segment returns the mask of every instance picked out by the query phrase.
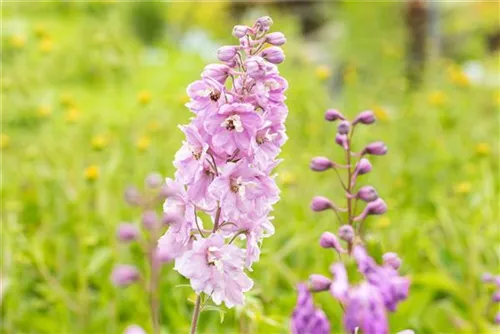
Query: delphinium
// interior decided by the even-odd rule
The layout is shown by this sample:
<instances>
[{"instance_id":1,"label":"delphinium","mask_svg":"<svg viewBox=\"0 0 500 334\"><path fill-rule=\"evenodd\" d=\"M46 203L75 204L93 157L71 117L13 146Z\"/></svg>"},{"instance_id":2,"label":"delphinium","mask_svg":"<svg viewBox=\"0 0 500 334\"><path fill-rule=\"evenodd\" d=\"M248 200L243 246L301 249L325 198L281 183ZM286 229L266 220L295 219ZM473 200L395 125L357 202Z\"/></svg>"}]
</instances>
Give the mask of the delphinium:
<instances>
[{"instance_id":1,"label":"delphinium","mask_svg":"<svg viewBox=\"0 0 500 334\"><path fill-rule=\"evenodd\" d=\"M491 311L493 307L497 307L494 305L500 303L500 275L495 276L490 273L484 273L482 277L482 282L486 284L486 285L490 285L494 286L495 290L492 294L486 308L485 312L485 316L489 318L491 317ZM500 312L496 312L492 319L494 324L499 325L500 323Z\"/></svg>"},{"instance_id":2,"label":"delphinium","mask_svg":"<svg viewBox=\"0 0 500 334\"><path fill-rule=\"evenodd\" d=\"M320 196L314 197L311 203L311 209L316 212L323 211L333 211L339 221L338 233L325 232L321 235L319 243L322 248L334 250L338 255L339 261L331 265L330 270L332 278L317 274L310 275L308 285L300 284L298 301L291 320L291 331L296 334L317 334L330 333L330 325L338 332L340 324L330 324L324 313L313 305L312 293L327 291L338 301L343 312L343 327L346 333L379 334L389 333L388 312L396 312L397 305L408 297L410 280L399 274L401 260L396 253L384 253L381 266L368 254L363 241L363 229L367 218L372 215L380 215L385 213L387 209L386 203L378 194L375 188L369 185L359 186L359 178L372 171L372 165L367 157L385 155L388 147L382 142L378 141L369 144L356 153L353 147L353 134L358 127L375 123L373 111L363 111L352 121L347 120L345 116L335 110L327 110L325 114L326 121L333 122L338 121L337 132L334 140L344 152L345 160L341 163L335 162L326 157L316 157L312 159L310 166L313 171L322 172L332 171L337 175L342 191L345 195L345 205L336 204L326 197ZM353 261L357 264L357 268L363 278L360 283L355 284L349 283L346 265ZM404 333L411 333L410 329ZM365 207L360 208L363 202Z\"/></svg>"},{"instance_id":3,"label":"delphinium","mask_svg":"<svg viewBox=\"0 0 500 334\"><path fill-rule=\"evenodd\" d=\"M199 314L210 299L218 306L223 302L228 308L244 303L244 293L252 289L253 283L247 273L259 258L262 239L275 233L270 216L273 204L279 200L279 190L271 173L279 161L277 157L287 138L284 123L288 113L284 94L288 83L280 76L276 65L284 61L284 54L280 46L287 41L281 32L268 32L273 22L270 17L261 17L251 26L238 25L233 28L233 36L239 39L239 45L222 46L217 52L217 57L222 63L207 65L201 75L201 79L190 84L187 89L190 100L186 105L194 115L189 124L179 128L185 135L185 140L175 156L174 164L176 168L175 179L167 179L168 197L164 205L164 211L175 218L164 235L158 240L158 249L175 261L174 269L190 281L191 286L197 295L191 325L191 333L196 332Z\"/></svg>"},{"instance_id":4,"label":"delphinium","mask_svg":"<svg viewBox=\"0 0 500 334\"><path fill-rule=\"evenodd\" d=\"M156 209L167 198L169 190L164 184L162 176L157 173L152 173L145 179L145 189L141 191L135 187L130 187L126 189L124 197L126 202L131 206L138 208L142 211L141 219L141 223L123 223L118 226L116 236L119 241L124 244L130 244L135 243L141 248L142 252L145 256L148 268L142 272L135 265L127 264L120 264L116 265L111 275L111 279L114 285L120 287L124 287L137 282L143 284L144 290L148 292L152 326L155 333L159 333L160 329L159 306L159 297L160 293L159 289L161 266L170 260L169 256L157 248L157 241L168 225L172 223L178 217L166 213L159 215ZM132 334L146 333L137 325L131 325L125 331L125 333Z\"/></svg>"}]
</instances>

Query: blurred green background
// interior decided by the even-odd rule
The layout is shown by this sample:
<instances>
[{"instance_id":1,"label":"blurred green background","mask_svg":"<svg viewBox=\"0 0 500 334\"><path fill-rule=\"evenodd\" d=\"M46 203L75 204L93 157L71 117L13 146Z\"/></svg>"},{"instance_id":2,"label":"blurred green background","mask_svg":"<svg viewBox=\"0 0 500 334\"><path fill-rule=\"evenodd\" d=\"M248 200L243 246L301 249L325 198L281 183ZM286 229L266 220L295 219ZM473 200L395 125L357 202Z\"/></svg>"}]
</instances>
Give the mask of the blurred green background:
<instances>
[{"instance_id":1,"label":"blurred green background","mask_svg":"<svg viewBox=\"0 0 500 334\"><path fill-rule=\"evenodd\" d=\"M295 285L313 273L328 274L328 265L337 259L316 244L321 232L338 228L334 215L314 214L308 208L313 195L325 195L339 202L343 194L333 174L313 174L308 167L311 156L327 155L341 162L340 152L334 143L335 125L323 121L324 109L335 107L351 117L365 108L374 110L380 122L357 133L355 145L359 149L371 140L385 140L390 155L373 160L374 170L361 181L374 185L390 207L387 215L367 220L367 245L377 258L385 251L397 251L404 260L402 272L412 277L411 295L390 318L392 331L413 328L418 333L494 333L491 321L495 308L486 309L492 291L479 281L483 271L499 273L499 127L500 87L498 2L439 3L409 2L304 2L278 3L251 2L232 4L228 2L127 3L103 2L2 3L2 117L1 144L2 162L1 259L0 293L2 333L120 333L127 324L136 323L151 331L146 294L138 285L119 290L108 279L115 263L135 263L145 268L139 249L118 244L114 230L121 221L138 221L140 213L124 205L123 192L128 185L140 185L151 170L173 177L172 159L183 138L176 125L188 123L186 86L198 78L205 64L214 61L217 47L235 42L230 33L235 23L251 24L258 16L271 15L274 21L273 31L284 31L289 41L284 47L287 58L280 71L289 82L287 127L290 139L282 152L283 162L277 170L282 197L274 213L276 234L263 242L263 255L251 274L256 284L243 307L228 311L222 324L216 311L201 314L200 333L287 333L289 317L296 302ZM193 296L182 277L167 264L162 271L161 312L164 333L188 332ZM314 297L329 316L334 334L341 331L341 308L326 294Z\"/></svg>"}]
</instances>

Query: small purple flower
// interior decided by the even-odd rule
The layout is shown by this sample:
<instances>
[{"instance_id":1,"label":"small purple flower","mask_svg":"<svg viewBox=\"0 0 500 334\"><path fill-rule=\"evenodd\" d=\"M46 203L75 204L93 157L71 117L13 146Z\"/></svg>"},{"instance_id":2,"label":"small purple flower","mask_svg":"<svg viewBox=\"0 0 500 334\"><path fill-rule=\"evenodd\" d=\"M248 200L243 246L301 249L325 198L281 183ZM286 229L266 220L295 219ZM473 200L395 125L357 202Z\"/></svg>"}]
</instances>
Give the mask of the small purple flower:
<instances>
[{"instance_id":1,"label":"small purple flower","mask_svg":"<svg viewBox=\"0 0 500 334\"><path fill-rule=\"evenodd\" d=\"M284 52L281 48L276 46L272 46L263 50L261 53L262 58L273 64L279 64L283 62L285 58Z\"/></svg>"},{"instance_id":2,"label":"small purple flower","mask_svg":"<svg viewBox=\"0 0 500 334\"><path fill-rule=\"evenodd\" d=\"M119 225L117 232L117 239L120 241L124 242L128 242L133 241L137 239L139 234L139 230L135 225L127 223L124 223Z\"/></svg>"},{"instance_id":3,"label":"small purple flower","mask_svg":"<svg viewBox=\"0 0 500 334\"><path fill-rule=\"evenodd\" d=\"M263 59L260 57L254 56L256 57L247 58L249 59L245 60L245 65L247 69L247 75L254 79L259 79L263 78L266 74L266 65Z\"/></svg>"},{"instance_id":4,"label":"small purple flower","mask_svg":"<svg viewBox=\"0 0 500 334\"><path fill-rule=\"evenodd\" d=\"M127 286L135 282L139 279L139 273L136 267L129 265L118 265L113 271L111 277L112 282L115 286L122 287Z\"/></svg>"},{"instance_id":5,"label":"small purple flower","mask_svg":"<svg viewBox=\"0 0 500 334\"><path fill-rule=\"evenodd\" d=\"M338 253L345 253L347 252L342 246L337 238L333 233L329 232L325 232L321 235L320 242L320 246L323 248L331 248L335 249Z\"/></svg>"},{"instance_id":6,"label":"small purple flower","mask_svg":"<svg viewBox=\"0 0 500 334\"><path fill-rule=\"evenodd\" d=\"M344 149L346 150L348 149L347 136L344 134L337 133L335 138L335 142Z\"/></svg>"},{"instance_id":7,"label":"small purple flower","mask_svg":"<svg viewBox=\"0 0 500 334\"><path fill-rule=\"evenodd\" d=\"M354 125L361 123L366 125L374 123L376 120L376 119L373 112L371 111L363 111L354 119L353 124Z\"/></svg>"},{"instance_id":8,"label":"small purple flower","mask_svg":"<svg viewBox=\"0 0 500 334\"><path fill-rule=\"evenodd\" d=\"M342 135L346 135L349 133L350 129L350 122L345 120L342 120L338 125L337 132Z\"/></svg>"},{"instance_id":9,"label":"small purple flower","mask_svg":"<svg viewBox=\"0 0 500 334\"><path fill-rule=\"evenodd\" d=\"M283 33L279 32L272 32L274 33L270 33L265 36L266 40L266 42L274 46L281 46L285 44L286 43L286 39Z\"/></svg>"},{"instance_id":10,"label":"small purple flower","mask_svg":"<svg viewBox=\"0 0 500 334\"><path fill-rule=\"evenodd\" d=\"M210 78L211 78L217 81L222 84L225 82L229 75L230 69L227 65L223 64L208 64L204 69L204 70L201 75L203 79Z\"/></svg>"},{"instance_id":11,"label":"small purple flower","mask_svg":"<svg viewBox=\"0 0 500 334\"><path fill-rule=\"evenodd\" d=\"M495 291L493 295L492 296L492 301L496 303L499 303L500 301L500 291Z\"/></svg>"},{"instance_id":12,"label":"small purple flower","mask_svg":"<svg viewBox=\"0 0 500 334\"><path fill-rule=\"evenodd\" d=\"M158 224L158 216L156 212L152 210L148 210L143 212L142 217L142 223L145 229L151 230L155 228Z\"/></svg>"},{"instance_id":13,"label":"small purple flower","mask_svg":"<svg viewBox=\"0 0 500 334\"><path fill-rule=\"evenodd\" d=\"M223 46L217 50L217 58L221 61L227 62L228 61L232 60L236 55L238 51L238 48L234 46Z\"/></svg>"},{"instance_id":14,"label":"small purple flower","mask_svg":"<svg viewBox=\"0 0 500 334\"><path fill-rule=\"evenodd\" d=\"M273 23L273 20L268 16L264 16L257 19L255 26L256 29L261 32L265 32L269 30Z\"/></svg>"},{"instance_id":15,"label":"small purple flower","mask_svg":"<svg viewBox=\"0 0 500 334\"><path fill-rule=\"evenodd\" d=\"M324 171L329 169L333 167L333 162L328 159L328 158L320 156L316 157L315 157L311 160L310 167L313 171Z\"/></svg>"},{"instance_id":16,"label":"small purple flower","mask_svg":"<svg viewBox=\"0 0 500 334\"><path fill-rule=\"evenodd\" d=\"M232 33L233 36L237 38L242 38L246 36L249 30L249 27L242 25L238 25L234 26Z\"/></svg>"},{"instance_id":17,"label":"small purple flower","mask_svg":"<svg viewBox=\"0 0 500 334\"><path fill-rule=\"evenodd\" d=\"M131 206L138 206L142 203L142 198L141 194L138 189L132 186L131 186L126 189L124 194L124 198L127 204Z\"/></svg>"},{"instance_id":18,"label":"small purple flower","mask_svg":"<svg viewBox=\"0 0 500 334\"><path fill-rule=\"evenodd\" d=\"M360 221L363 220L369 215L379 215L384 214L387 210L387 206L384 200L380 198L375 199L377 200L368 203L360 215L359 215L352 220L356 221Z\"/></svg>"},{"instance_id":19,"label":"small purple flower","mask_svg":"<svg viewBox=\"0 0 500 334\"><path fill-rule=\"evenodd\" d=\"M380 141L376 141L378 142L374 142L366 146L363 151L363 154L378 155L383 155L387 154L388 149L384 143Z\"/></svg>"},{"instance_id":20,"label":"small purple flower","mask_svg":"<svg viewBox=\"0 0 500 334\"><path fill-rule=\"evenodd\" d=\"M332 122L340 119L341 120L345 120L345 117L338 111L334 109L328 109L325 113L325 120Z\"/></svg>"},{"instance_id":21,"label":"small purple flower","mask_svg":"<svg viewBox=\"0 0 500 334\"><path fill-rule=\"evenodd\" d=\"M396 270L397 270L400 268L402 260L401 262L401 260L397 254L392 252L388 252L383 255L383 264L391 267Z\"/></svg>"},{"instance_id":22,"label":"small purple flower","mask_svg":"<svg viewBox=\"0 0 500 334\"><path fill-rule=\"evenodd\" d=\"M366 202L371 202L377 199L378 197L377 191L376 191L374 187L370 186L362 186L359 190L356 196L356 198L357 198Z\"/></svg>"},{"instance_id":23,"label":"small purple flower","mask_svg":"<svg viewBox=\"0 0 500 334\"><path fill-rule=\"evenodd\" d=\"M311 203L310 208L311 206L312 211L318 212L334 208L333 204L330 200L325 197L320 196L316 196L312 199Z\"/></svg>"},{"instance_id":24,"label":"small purple flower","mask_svg":"<svg viewBox=\"0 0 500 334\"><path fill-rule=\"evenodd\" d=\"M319 292L329 290L332 280L322 275L316 274L311 274L309 278L309 286L311 291L314 292Z\"/></svg>"},{"instance_id":25,"label":"small purple flower","mask_svg":"<svg viewBox=\"0 0 500 334\"><path fill-rule=\"evenodd\" d=\"M356 164L355 169L355 175L361 175L369 173L372 169L372 166L369 160L365 158L363 158Z\"/></svg>"},{"instance_id":26,"label":"small purple flower","mask_svg":"<svg viewBox=\"0 0 500 334\"><path fill-rule=\"evenodd\" d=\"M500 312L499 312L497 313L496 314L494 319L494 323L496 324L500 324Z\"/></svg>"},{"instance_id":27,"label":"small purple flower","mask_svg":"<svg viewBox=\"0 0 500 334\"><path fill-rule=\"evenodd\" d=\"M310 292L305 284L301 284L297 285L298 293L297 303L292 315L290 327L292 334L330 334L330 324L324 313L320 310L315 308L313 303L312 296Z\"/></svg>"},{"instance_id":28,"label":"small purple flower","mask_svg":"<svg viewBox=\"0 0 500 334\"><path fill-rule=\"evenodd\" d=\"M338 234L341 239L348 242L351 242L355 239L354 238L355 233L353 228L351 225L345 224L340 227L338 231Z\"/></svg>"}]
</instances>

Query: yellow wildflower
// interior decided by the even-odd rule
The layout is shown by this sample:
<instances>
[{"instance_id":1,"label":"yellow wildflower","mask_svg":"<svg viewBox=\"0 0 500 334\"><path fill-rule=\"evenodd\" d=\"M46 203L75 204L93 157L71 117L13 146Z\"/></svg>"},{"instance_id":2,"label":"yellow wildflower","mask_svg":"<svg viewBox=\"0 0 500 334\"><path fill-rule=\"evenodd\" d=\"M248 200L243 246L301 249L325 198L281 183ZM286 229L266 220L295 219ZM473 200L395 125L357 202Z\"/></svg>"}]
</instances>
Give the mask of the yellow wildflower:
<instances>
[{"instance_id":1,"label":"yellow wildflower","mask_svg":"<svg viewBox=\"0 0 500 334\"><path fill-rule=\"evenodd\" d=\"M486 156L490 154L491 150L491 148L489 144L485 142L477 144L476 149L476 153L480 155Z\"/></svg>"},{"instance_id":2,"label":"yellow wildflower","mask_svg":"<svg viewBox=\"0 0 500 334\"><path fill-rule=\"evenodd\" d=\"M68 123L75 123L78 119L80 116L79 111L75 108L70 108L66 113L65 118Z\"/></svg>"},{"instance_id":3,"label":"yellow wildflower","mask_svg":"<svg viewBox=\"0 0 500 334\"><path fill-rule=\"evenodd\" d=\"M100 175L100 170L99 166L95 165L91 165L87 167L84 172L85 179L88 181L94 181L98 179Z\"/></svg>"},{"instance_id":4,"label":"yellow wildflower","mask_svg":"<svg viewBox=\"0 0 500 334\"><path fill-rule=\"evenodd\" d=\"M24 47L24 46L26 42L26 38L23 36L17 35L13 35L10 40L11 45L14 47L19 49L20 48Z\"/></svg>"},{"instance_id":5,"label":"yellow wildflower","mask_svg":"<svg viewBox=\"0 0 500 334\"><path fill-rule=\"evenodd\" d=\"M148 129L152 132L153 132L157 131L160 127L160 123L158 121L154 120L153 120L151 121L150 121L148 125Z\"/></svg>"},{"instance_id":6,"label":"yellow wildflower","mask_svg":"<svg viewBox=\"0 0 500 334\"><path fill-rule=\"evenodd\" d=\"M146 136L141 136L136 142L136 146L140 151L144 151L148 149L151 143L150 138Z\"/></svg>"},{"instance_id":7,"label":"yellow wildflower","mask_svg":"<svg viewBox=\"0 0 500 334\"><path fill-rule=\"evenodd\" d=\"M449 66L447 71L450 81L456 85L461 87L465 87L469 85L469 80L465 73L458 66L454 64L453 64Z\"/></svg>"},{"instance_id":8,"label":"yellow wildflower","mask_svg":"<svg viewBox=\"0 0 500 334\"><path fill-rule=\"evenodd\" d=\"M10 137L7 135L2 133L0 137L0 148L3 149L8 147L10 143Z\"/></svg>"},{"instance_id":9,"label":"yellow wildflower","mask_svg":"<svg viewBox=\"0 0 500 334\"><path fill-rule=\"evenodd\" d=\"M379 106L376 106L372 108L372 109L377 119L377 120L386 121L389 119L389 116L386 110L383 108Z\"/></svg>"},{"instance_id":10,"label":"yellow wildflower","mask_svg":"<svg viewBox=\"0 0 500 334\"><path fill-rule=\"evenodd\" d=\"M140 91L137 96L137 99L140 104L145 105L149 104L151 101L152 97L150 92L146 90L142 90L144 91Z\"/></svg>"},{"instance_id":11,"label":"yellow wildflower","mask_svg":"<svg viewBox=\"0 0 500 334\"><path fill-rule=\"evenodd\" d=\"M316 77L321 80L323 81L326 80L331 77L331 70L329 66L323 65L319 65L321 66L316 67L315 72Z\"/></svg>"},{"instance_id":12,"label":"yellow wildflower","mask_svg":"<svg viewBox=\"0 0 500 334\"><path fill-rule=\"evenodd\" d=\"M91 143L93 149L99 151L103 149L107 146L108 142L107 138L105 136L101 135L97 135L92 138Z\"/></svg>"},{"instance_id":13,"label":"yellow wildflower","mask_svg":"<svg viewBox=\"0 0 500 334\"><path fill-rule=\"evenodd\" d=\"M441 91L434 91L429 94L428 99L429 103L434 106L440 107L445 105L447 101L447 97L445 93Z\"/></svg>"},{"instance_id":14,"label":"yellow wildflower","mask_svg":"<svg viewBox=\"0 0 500 334\"><path fill-rule=\"evenodd\" d=\"M279 181L285 186L291 185L295 184L296 180L296 176L292 173L287 171L282 171L284 172L279 173Z\"/></svg>"},{"instance_id":15,"label":"yellow wildflower","mask_svg":"<svg viewBox=\"0 0 500 334\"><path fill-rule=\"evenodd\" d=\"M454 188L455 193L460 194L467 194L471 192L472 186L470 182L465 181L455 185Z\"/></svg>"},{"instance_id":16,"label":"yellow wildflower","mask_svg":"<svg viewBox=\"0 0 500 334\"><path fill-rule=\"evenodd\" d=\"M378 222L376 223L376 227L381 228L385 228L391 225L391 220L386 216L382 216L384 217L379 218Z\"/></svg>"},{"instance_id":17,"label":"yellow wildflower","mask_svg":"<svg viewBox=\"0 0 500 334\"><path fill-rule=\"evenodd\" d=\"M50 116L52 112L51 108L48 106L42 105L37 109L37 113L40 118L46 118Z\"/></svg>"},{"instance_id":18,"label":"yellow wildflower","mask_svg":"<svg viewBox=\"0 0 500 334\"><path fill-rule=\"evenodd\" d=\"M40 41L39 46L39 50L44 53L48 53L52 51L53 46L53 42L51 38L49 37L45 37Z\"/></svg>"}]
</instances>

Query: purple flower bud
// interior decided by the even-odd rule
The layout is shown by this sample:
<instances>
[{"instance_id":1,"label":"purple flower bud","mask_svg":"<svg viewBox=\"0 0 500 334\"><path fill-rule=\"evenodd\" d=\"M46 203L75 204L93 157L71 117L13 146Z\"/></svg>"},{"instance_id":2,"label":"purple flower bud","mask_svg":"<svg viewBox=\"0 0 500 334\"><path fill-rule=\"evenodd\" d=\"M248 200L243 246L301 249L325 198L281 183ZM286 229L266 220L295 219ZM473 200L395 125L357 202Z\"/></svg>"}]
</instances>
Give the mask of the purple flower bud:
<instances>
[{"instance_id":1,"label":"purple flower bud","mask_svg":"<svg viewBox=\"0 0 500 334\"><path fill-rule=\"evenodd\" d=\"M117 230L117 239L120 241L124 242L128 242L136 240L139 234L139 230L135 225L127 223L122 223L124 224L120 224Z\"/></svg>"},{"instance_id":2,"label":"purple flower bud","mask_svg":"<svg viewBox=\"0 0 500 334\"><path fill-rule=\"evenodd\" d=\"M355 169L355 174L358 175L362 175L368 173L372 170L372 166L368 159L364 158L363 158L356 164Z\"/></svg>"},{"instance_id":3,"label":"purple flower bud","mask_svg":"<svg viewBox=\"0 0 500 334\"><path fill-rule=\"evenodd\" d=\"M132 186L131 186L126 189L124 194L124 198L127 204L131 206L138 206L142 203L142 198L140 193L138 189Z\"/></svg>"},{"instance_id":4,"label":"purple flower bud","mask_svg":"<svg viewBox=\"0 0 500 334\"><path fill-rule=\"evenodd\" d=\"M342 135L346 135L349 133L350 129L350 124L348 121L344 120L340 122L338 126L337 132Z\"/></svg>"},{"instance_id":5,"label":"purple flower bud","mask_svg":"<svg viewBox=\"0 0 500 334\"><path fill-rule=\"evenodd\" d=\"M283 62L285 58L285 56L283 50L279 47L273 46L266 49L265 49L261 52L261 56L266 60L273 64L279 64Z\"/></svg>"},{"instance_id":6,"label":"purple flower bud","mask_svg":"<svg viewBox=\"0 0 500 334\"><path fill-rule=\"evenodd\" d=\"M364 151L363 149L363 154L378 155L384 155L387 153L387 149L386 145L382 142L380 141L376 141L378 142L374 142L365 147Z\"/></svg>"},{"instance_id":7,"label":"purple flower bud","mask_svg":"<svg viewBox=\"0 0 500 334\"><path fill-rule=\"evenodd\" d=\"M163 182L163 177L158 173L150 173L152 174L148 175L145 182L147 187L154 189L158 188Z\"/></svg>"},{"instance_id":8,"label":"purple flower bud","mask_svg":"<svg viewBox=\"0 0 500 334\"><path fill-rule=\"evenodd\" d=\"M492 296L492 300L493 302L498 303L500 302L500 291L496 291Z\"/></svg>"},{"instance_id":9,"label":"purple flower bud","mask_svg":"<svg viewBox=\"0 0 500 334\"><path fill-rule=\"evenodd\" d=\"M353 122L353 125L355 125L359 123L366 124L366 125L374 123L376 120L376 119L373 112L371 111L364 111L357 115Z\"/></svg>"},{"instance_id":10,"label":"purple flower bud","mask_svg":"<svg viewBox=\"0 0 500 334\"><path fill-rule=\"evenodd\" d=\"M162 218L162 224L165 225L173 224L178 222L182 221L183 218L179 213L175 212L164 212Z\"/></svg>"},{"instance_id":11,"label":"purple flower bud","mask_svg":"<svg viewBox=\"0 0 500 334\"><path fill-rule=\"evenodd\" d=\"M269 30L273 23L273 21L270 16L265 16L258 19L257 20L255 26L259 31L265 32Z\"/></svg>"},{"instance_id":12,"label":"purple flower bud","mask_svg":"<svg viewBox=\"0 0 500 334\"><path fill-rule=\"evenodd\" d=\"M305 284L298 284L298 294L297 303L292 315L290 327L291 327L291 334L298 334L309 333L320 334L328 334L331 332L329 323L324 313L320 310L315 308L313 302L311 293Z\"/></svg>"},{"instance_id":13,"label":"purple flower bud","mask_svg":"<svg viewBox=\"0 0 500 334\"><path fill-rule=\"evenodd\" d=\"M354 238L355 233L353 228L351 225L345 224L340 227L338 231L338 234L341 239L348 242L352 242Z\"/></svg>"},{"instance_id":14,"label":"purple flower bud","mask_svg":"<svg viewBox=\"0 0 500 334\"><path fill-rule=\"evenodd\" d=\"M339 241L335 235L333 233L329 232L325 232L321 235L320 240L320 245L321 247L326 249L331 248L335 249L338 253L346 253L346 251L341 245Z\"/></svg>"},{"instance_id":15,"label":"purple flower bud","mask_svg":"<svg viewBox=\"0 0 500 334\"><path fill-rule=\"evenodd\" d=\"M224 64L210 64L205 67L203 72L201 73L202 78L211 78L217 81L222 84L225 82L229 75L230 67Z\"/></svg>"},{"instance_id":16,"label":"purple flower bud","mask_svg":"<svg viewBox=\"0 0 500 334\"><path fill-rule=\"evenodd\" d=\"M234 37L239 38L245 37L247 35L249 28L249 27L242 25L235 25L233 29L232 34Z\"/></svg>"},{"instance_id":17,"label":"purple flower bud","mask_svg":"<svg viewBox=\"0 0 500 334\"><path fill-rule=\"evenodd\" d=\"M129 265L119 265L114 268L111 277L112 282L115 286L122 287L129 285L133 283L139 279L139 273L136 267Z\"/></svg>"},{"instance_id":18,"label":"purple flower bud","mask_svg":"<svg viewBox=\"0 0 500 334\"><path fill-rule=\"evenodd\" d=\"M388 252L383 255L383 261L384 265L389 266L397 270L400 268L402 260L401 262L401 260L397 254L392 252Z\"/></svg>"},{"instance_id":19,"label":"purple flower bud","mask_svg":"<svg viewBox=\"0 0 500 334\"><path fill-rule=\"evenodd\" d=\"M366 202L370 202L375 200L379 197L374 187L368 185L360 188L356 196L356 198L360 199Z\"/></svg>"},{"instance_id":20,"label":"purple flower bud","mask_svg":"<svg viewBox=\"0 0 500 334\"><path fill-rule=\"evenodd\" d=\"M133 324L134 325L130 325L125 329L124 334L147 334L145 330L141 327L137 325Z\"/></svg>"},{"instance_id":21,"label":"purple flower bud","mask_svg":"<svg viewBox=\"0 0 500 334\"><path fill-rule=\"evenodd\" d=\"M328 109L325 113L325 120L332 122L338 120L338 119L345 120L345 117L338 111L334 109Z\"/></svg>"},{"instance_id":22,"label":"purple flower bud","mask_svg":"<svg viewBox=\"0 0 500 334\"><path fill-rule=\"evenodd\" d=\"M262 58L260 57L251 57L245 61L245 66L247 70L247 74L252 78L255 79L259 79L265 76L266 72L266 66Z\"/></svg>"},{"instance_id":23,"label":"purple flower bud","mask_svg":"<svg viewBox=\"0 0 500 334\"><path fill-rule=\"evenodd\" d=\"M151 210L146 210L148 211L143 212L142 217L142 221L143 225L147 230L151 230L155 228L157 225L158 221L158 217L155 211Z\"/></svg>"},{"instance_id":24,"label":"purple flower bud","mask_svg":"<svg viewBox=\"0 0 500 334\"><path fill-rule=\"evenodd\" d=\"M500 324L500 312L499 312L495 315L494 322L496 324Z\"/></svg>"},{"instance_id":25,"label":"purple flower bud","mask_svg":"<svg viewBox=\"0 0 500 334\"><path fill-rule=\"evenodd\" d=\"M223 46L217 50L217 57L220 61L224 61L224 62L232 60L236 55L238 50L237 47L233 46Z\"/></svg>"},{"instance_id":26,"label":"purple flower bud","mask_svg":"<svg viewBox=\"0 0 500 334\"><path fill-rule=\"evenodd\" d=\"M312 274L309 278L309 286L311 291L314 292L319 292L329 290L330 286L332 282L331 279L328 278L322 275L316 274Z\"/></svg>"},{"instance_id":27,"label":"purple flower bud","mask_svg":"<svg viewBox=\"0 0 500 334\"><path fill-rule=\"evenodd\" d=\"M318 212L333 208L333 204L330 200L325 197L319 196L315 196L312 200L311 204L310 206L313 211Z\"/></svg>"},{"instance_id":28,"label":"purple flower bud","mask_svg":"<svg viewBox=\"0 0 500 334\"><path fill-rule=\"evenodd\" d=\"M310 167L313 171L318 171L318 172L327 170L333 167L333 163L328 158L321 156L317 156L319 157L315 157L311 160Z\"/></svg>"},{"instance_id":29,"label":"purple flower bud","mask_svg":"<svg viewBox=\"0 0 500 334\"><path fill-rule=\"evenodd\" d=\"M493 278L494 279L492 274L487 272L482 275L482 282L485 283L489 283L493 282Z\"/></svg>"},{"instance_id":30,"label":"purple flower bud","mask_svg":"<svg viewBox=\"0 0 500 334\"><path fill-rule=\"evenodd\" d=\"M276 46L280 46L285 44L286 42L286 38L284 34L280 32L272 32L274 33L270 33L265 36L266 40L266 42L272 45Z\"/></svg>"},{"instance_id":31,"label":"purple flower bud","mask_svg":"<svg viewBox=\"0 0 500 334\"><path fill-rule=\"evenodd\" d=\"M380 215L386 212L387 210L387 206L385 202L380 198L379 198L374 201L370 202L369 202L360 215L354 218L354 221L359 221L363 220L369 215Z\"/></svg>"},{"instance_id":32,"label":"purple flower bud","mask_svg":"<svg viewBox=\"0 0 500 334\"><path fill-rule=\"evenodd\" d=\"M168 263L172 261L173 259L173 258L167 248L157 248L156 251L155 256L156 254L156 259L159 260L160 263Z\"/></svg>"},{"instance_id":33,"label":"purple flower bud","mask_svg":"<svg viewBox=\"0 0 500 334\"><path fill-rule=\"evenodd\" d=\"M337 133L335 138L335 142L346 150L348 149L347 140L347 136L344 134Z\"/></svg>"}]
</instances>

